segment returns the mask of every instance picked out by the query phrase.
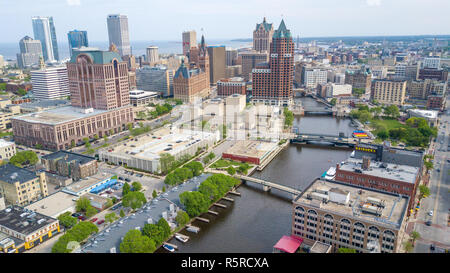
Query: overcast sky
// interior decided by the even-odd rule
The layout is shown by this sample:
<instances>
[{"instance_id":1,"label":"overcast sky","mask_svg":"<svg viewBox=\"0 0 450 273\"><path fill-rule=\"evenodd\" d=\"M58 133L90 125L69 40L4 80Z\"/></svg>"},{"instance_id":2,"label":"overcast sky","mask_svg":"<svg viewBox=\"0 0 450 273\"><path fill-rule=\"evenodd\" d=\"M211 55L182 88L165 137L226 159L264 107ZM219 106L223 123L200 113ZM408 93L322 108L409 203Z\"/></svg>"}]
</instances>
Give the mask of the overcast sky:
<instances>
[{"instance_id":1,"label":"overcast sky","mask_svg":"<svg viewBox=\"0 0 450 273\"><path fill-rule=\"evenodd\" d=\"M295 37L353 36L394 35L450 34L450 0L0 0L0 42L18 42L25 34L33 37L31 16L53 16L58 40L67 41L67 32L72 29L87 30L90 41L108 41L106 19L107 15L120 13L128 16L129 21L130 41L164 40L181 40L181 31L195 29L199 35L202 27L206 39L250 38L256 23L261 22L264 16L277 27L282 17Z\"/></svg>"}]
</instances>

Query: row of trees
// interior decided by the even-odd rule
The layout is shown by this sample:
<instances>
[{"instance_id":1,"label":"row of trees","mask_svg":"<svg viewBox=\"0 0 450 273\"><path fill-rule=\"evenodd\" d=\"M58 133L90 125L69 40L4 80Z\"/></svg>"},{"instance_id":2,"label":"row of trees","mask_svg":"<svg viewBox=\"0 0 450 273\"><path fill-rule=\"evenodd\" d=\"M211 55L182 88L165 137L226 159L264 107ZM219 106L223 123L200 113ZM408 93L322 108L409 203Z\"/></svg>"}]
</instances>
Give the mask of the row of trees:
<instances>
[{"instance_id":1,"label":"row of trees","mask_svg":"<svg viewBox=\"0 0 450 273\"><path fill-rule=\"evenodd\" d=\"M408 145L413 146L419 146L424 147L428 145L431 137L437 137L437 128L429 126L427 122L424 118L419 118L413 117L406 120L406 128L402 127L398 128L393 128L389 130L383 129L378 130L377 135L380 139L384 140L388 138L395 140L404 142Z\"/></svg>"},{"instance_id":2,"label":"row of trees","mask_svg":"<svg viewBox=\"0 0 450 273\"><path fill-rule=\"evenodd\" d=\"M81 212L85 214L87 218L89 218L96 214L99 211L92 206L90 201L89 199L85 197L82 197L78 199L76 203L76 210L77 212Z\"/></svg>"},{"instance_id":3,"label":"row of trees","mask_svg":"<svg viewBox=\"0 0 450 273\"><path fill-rule=\"evenodd\" d=\"M160 172L161 174L165 174L169 173L179 166L191 159L192 156L189 154L182 155L177 161L175 157L168 153L164 153L160 155Z\"/></svg>"},{"instance_id":4,"label":"row of trees","mask_svg":"<svg viewBox=\"0 0 450 273\"><path fill-rule=\"evenodd\" d=\"M151 253L155 251L157 246L163 242L170 236L171 232L170 226L164 218L162 218L155 224L145 224L142 231L136 229L128 231L120 245L120 253Z\"/></svg>"},{"instance_id":5,"label":"row of trees","mask_svg":"<svg viewBox=\"0 0 450 273\"><path fill-rule=\"evenodd\" d=\"M68 246L69 242L74 242L79 243L83 241L88 238L92 234L98 232L98 227L91 222L87 221L88 222L80 222L74 226L58 239L58 241L53 245L52 249L52 253L69 253L74 249L70 248L76 244L69 245Z\"/></svg>"},{"instance_id":6,"label":"row of trees","mask_svg":"<svg viewBox=\"0 0 450 273\"><path fill-rule=\"evenodd\" d=\"M213 174L200 184L198 191L187 192L183 192L179 197L181 202L185 207L187 212L190 217L194 217L206 212L211 204L216 201L232 188L237 185L238 185L239 181L232 177L222 174Z\"/></svg>"},{"instance_id":7,"label":"row of trees","mask_svg":"<svg viewBox=\"0 0 450 273\"><path fill-rule=\"evenodd\" d=\"M203 166L200 162L194 161L193 161L183 166L185 167L175 169L175 170L167 175L164 182L168 185L176 185L181 183L195 176L196 176L200 175L203 171Z\"/></svg>"},{"instance_id":8,"label":"row of trees","mask_svg":"<svg viewBox=\"0 0 450 273\"><path fill-rule=\"evenodd\" d=\"M285 128L291 127L293 124L294 116L292 111L291 111L287 109L289 108L285 107L283 112L284 116L284 122Z\"/></svg>"},{"instance_id":9,"label":"row of trees","mask_svg":"<svg viewBox=\"0 0 450 273\"><path fill-rule=\"evenodd\" d=\"M18 167L23 167L29 165L33 165L37 163L38 162L38 158L35 152L31 151L20 151L22 152L17 152L15 155L10 158L9 163L14 165Z\"/></svg>"},{"instance_id":10,"label":"row of trees","mask_svg":"<svg viewBox=\"0 0 450 273\"><path fill-rule=\"evenodd\" d=\"M171 111L173 107L168 103L164 103L166 104L160 105L159 104L155 106L155 110L150 112L151 118L153 119L165 114L171 112Z\"/></svg>"},{"instance_id":11,"label":"row of trees","mask_svg":"<svg viewBox=\"0 0 450 273\"><path fill-rule=\"evenodd\" d=\"M202 160L205 165L209 163L209 162L215 158L215 154L212 152L211 151L208 155L203 158L203 160Z\"/></svg>"}]
</instances>

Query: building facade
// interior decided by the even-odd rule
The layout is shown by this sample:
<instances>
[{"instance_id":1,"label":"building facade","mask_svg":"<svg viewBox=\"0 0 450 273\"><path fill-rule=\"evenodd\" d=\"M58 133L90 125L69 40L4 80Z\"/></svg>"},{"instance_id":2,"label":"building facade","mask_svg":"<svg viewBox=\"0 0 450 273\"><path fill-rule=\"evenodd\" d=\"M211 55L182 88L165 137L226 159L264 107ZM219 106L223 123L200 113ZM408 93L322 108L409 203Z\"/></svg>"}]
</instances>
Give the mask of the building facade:
<instances>
[{"instance_id":1,"label":"building facade","mask_svg":"<svg viewBox=\"0 0 450 273\"><path fill-rule=\"evenodd\" d=\"M307 68L303 70L304 75L303 78L303 85L307 88L316 88L318 84L325 84L327 83L327 79L328 73L326 70L315 68Z\"/></svg>"},{"instance_id":2,"label":"building facade","mask_svg":"<svg viewBox=\"0 0 450 273\"><path fill-rule=\"evenodd\" d=\"M187 56L190 51L191 48L197 46L196 33L193 29L192 31L186 31L182 33L182 39L183 55Z\"/></svg>"},{"instance_id":3,"label":"building facade","mask_svg":"<svg viewBox=\"0 0 450 273\"><path fill-rule=\"evenodd\" d=\"M379 102L384 104L388 104L403 105L404 103L406 92L406 81L400 80L373 80L372 86L371 99Z\"/></svg>"},{"instance_id":4,"label":"building facade","mask_svg":"<svg viewBox=\"0 0 450 273\"><path fill-rule=\"evenodd\" d=\"M217 96L223 97L227 97L231 95L236 94L246 95L246 83L242 78L234 77L236 78L222 79L217 82Z\"/></svg>"},{"instance_id":5,"label":"building facade","mask_svg":"<svg viewBox=\"0 0 450 273\"><path fill-rule=\"evenodd\" d=\"M357 88L365 90L365 94L369 94L371 92L371 88L372 74L370 69L364 67L359 70L355 71L346 71L345 74L345 84L351 84L353 89Z\"/></svg>"},{"instance_id":6,"label":"building facade","mask_svg":"<svg viewBox=\"0 0 450 273\"><path fill-rule=\"evenodd\" d=\"M266 22L266 18L264 17L263 21L261 24L257 24L255 29L253 32L253 50L257 51L258 52L269 52L271 43L274 32L273 24L270 24Z\"/></svg>"},{"instance_id":7,"label":"building facade","mask_svg":"<svg viewBox=\"0 0 450 273\"><path fill-rule=\"evenodd\" d=\"M242 75L247 82L251 77L252 70L256 67L257 64L267 62L268 60L268 54L266 53L255 52L257 51L253 52L247 52L241 53L239 54L241 58L242 62Z\"/></svg>"},{"instance_id":8,"label":"building facade","mask_svg":"<svg viewBox=\"0 0 450 273\"><path fill-rule=\"evenodd\" d=\"M226 77L225 72L226 63L226 59L225 46L209 46L207 47L209 59L210 77L210 83L215 84L218 80L223 79Z\"/></svg>"},{"instance_id":9,"label":"building facade","mask_svg":"<svg viewBox=\"0 0 450 273\"><path fill-rule=\"evenodd\" d=\"M64 66L60 67L52 67L46 68L39 70L34 70L30 72L31 76L31 81L33 86L32 90L35 98L41 100L48 100L64 98L70 95L67 68Z\"/></svg>"},{"instance_id":10,"label":"building facade","mask_svg":"<svg viewBox=\"0 0 450 273\"><path fill-rule=\"evenodd\" d=\"M448 79L448 71L444 69L426 68L424 68L419 70L419 74L418 79L422 80L427 79L434 79L440 81L447 81Z\"/></svg>"},{"instance_id":11,"label":"building facade","mask_svg":"<svg viewBox=\"0 0 450 273\"><path fill-rule=\"evenodd\" d=\"M16 154L16 147L14 142L5 141L4 139L0 139L0 161L7 160L8 160L13 156Z\"/></svg>"},{"instance_id":12,"label":"building facade","mask_svg":"<svg viewBox=\"0 0 450 273\"><path fill-rule=\"evenodd\" d=\"M158 47L156 46L150 46L146 48L147 63L152 64L159 62L159 58Z\"/></svg>"},{"instance_id":13,"label":"building facade","mask_svg":"<svg viewBox=\"0 0 450 273\"><path fill-rule=\"evenodd\" d=\"M165 66L159 66L153 67L145 66L136 70L136 87L141 90L148 91L159 92L162 96L167 97L173 95L173 84L174 70L169 69Z\"/></svg>"},{"instance_id":14,"label":"building facade","mask_svg":"<svg viewBox=\"0 0 450 273\"><path fill-rule=\"evenodd\" d=\"M293 102L293 80L294 72L293 68L294 52L294 45L290 31L286 27L284 21L282 20L278 29L274 32L270 48L269 63L261 64L257 65L252 71L252 101L257 102L262 102L266 104L287 106Z\"/></svg>"},{"instance_id":15,"label":"building facade","mask_svg":"<svg viewBox=\"0 0 450 273\"><path fill-rule=\"evenodd\" d=\"M96 174L98 170L97 160L93 157L88 156L74 153L66 151L59 151L54 153L48 154L41 157L41 161L45 168L47 172L53 173L58 175L72 178L73 181L77 181L79 180Z\"/></svg>"},{"instance_id":16,"label":"building facade","mask_svg":"<svg viewBox=\"0 0 450 273\"><path fill-rule=\"evenodd\" d=\"M119 52L120 56L131 55L131 49L129 37L128 18L126 15L114 14L112 15L108 15L107 20L108 31L109 41L109 45L114 44L117 48Z\"/></svg>"},{"instance_id":17,"label":"building facade","mask_svg":"<svg viewBox=\"0 0 450 273\"><path fill-rule=\"evenodd\" d=\"M43 56L45 61L52 62L59 60L59 54L55 28L53 20L53 17L44 17L38 16L36 17L32 17L32 21L34 36L35 39L41 41Z\"/></svg>"},{"instance_id":18,"label":"building facade","mask_svg":"<svg viewBox=\"0 0 450 273\"><path fill-rule=\"evenodd\" d=\"M68 32L68 38L70 54L72 57L72 52L74 48L88 47L89 45L88 40L87 31L82 31L74 30Z\"/></svg>"},{"instance_id":19,"label":"building facade","mask_svg":"<svg viewBox=\"0 0 450 273\"><path fill-rule=\"evenodd\" d=\"M39 40L35 40L28 36L23 37L19 42L20 52L17 56L17 60L19 68L23 69L35 65L39 64L39 60L42 55L43 57L42 47L41 43Z\"/></svg>"}]
</instances>

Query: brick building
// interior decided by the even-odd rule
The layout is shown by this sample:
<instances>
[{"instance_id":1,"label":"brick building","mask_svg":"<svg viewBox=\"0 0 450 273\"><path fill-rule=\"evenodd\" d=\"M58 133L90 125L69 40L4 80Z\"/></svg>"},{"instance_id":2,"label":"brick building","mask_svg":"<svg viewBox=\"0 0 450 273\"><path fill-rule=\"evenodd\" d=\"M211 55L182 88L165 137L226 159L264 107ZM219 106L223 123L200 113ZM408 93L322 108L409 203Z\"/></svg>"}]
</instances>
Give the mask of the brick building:
<instances>
[{"instance_id":1,"label":"brick building","mask_svg":"<svg viewBox=\"0 0 450 273\"><path fill-rule=\"evenodd\" d=\"M371 90L371 86L372 74L370 69L363 67L359 70L355 71L346 71L345 74L345 84L351 84L353 89L358 88L363 89L365 90L365 94L369 94Z\"/></svg>"},{"instance_id":2,"label":"brick building","mask_svg":"<svg viewBox=\"0 0 450 273\"><path fill-rule=\"evenodd\" d=\"M445 107L445 103L446 101L444 96L440 95L429 95L427 98L427 109L431 109L436 110L443 111Z\"/></svg>"},{"instance_id":3,"label":"brick building","mask_svg":"<svg viewBox=\"0 0 450 273\"><path fill-rule=\"evenodd\" d=\"M41 157L41 162L45 167L46 171L52 173L67 177L71 177L74 182L79 180L96 174L98 170L97 160L93 157L88 156L74 153L66 151L59 151L54 153L48 154Z\"/></svg>"},{"instance_id":4,"label":"brick building","mask_svg":"<svg viewBox=\"0 0 450 273\"><path fill-rule=\"evenodd\" d=\"M272 41L272 37L274 32L273 24L270 24L266 22L266 18L264 17L263 21L261 24L257 24L255 29L253 32L253 50L260 52L268 52L270 49L270 45Z\"/></svg>"},{"instance_id":5,"label":"brick building","mask_svg":"<svg viewBox=\"0 0 450 273\"><path fill-rule=\"evenodd\" d=\"M420 69L419 72L418 79L422 80L427 79L434 79L440 81L447 81L448 79L448 72L446 69L426 68L422 68L424 69Z\"/></svg>"},{"instance_id":6,"label":"brick building","mask_svg":"<svg viewBox=\"0 0 450 273\"><path fill-rule=\"evenodd\" d=\"M217 82L217 96L224 97L226 97L235 94L239 94L246 95L246 83L243 78L236 77L234 78L226 79L222 79Z\"/></svg>"}]
</instances>

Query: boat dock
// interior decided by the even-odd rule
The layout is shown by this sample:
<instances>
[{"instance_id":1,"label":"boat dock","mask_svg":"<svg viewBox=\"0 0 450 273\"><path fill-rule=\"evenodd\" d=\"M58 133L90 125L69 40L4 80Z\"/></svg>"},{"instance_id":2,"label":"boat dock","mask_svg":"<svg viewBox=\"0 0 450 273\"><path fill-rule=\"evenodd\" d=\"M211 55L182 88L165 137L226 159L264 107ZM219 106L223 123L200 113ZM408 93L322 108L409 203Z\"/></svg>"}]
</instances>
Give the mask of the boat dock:
<instances>
[{"instance_id":1,"label":"boat dock","mask_svg":"<svg viewBox=\"0 0 450 273\"><path fill-rule=\"evenodd\" d=\"M215 215L218 215L220 213L210 210L208 210L208 213Z\"/></svg>"},{"instance_id":2,"label":"boat dock","mask_svg":"<svg viewBox=\"0 0 450 273\"><path fill-rule=\"evenodd\" d=\"M289 141L285 141L287 142L277 147L270 155L265 158L261 164L256 167L256 170L261 171L279 154L283 149L289 145Z\"/></svg>"},{"instance_id":3,"label":"boat dock","mask_svg":"<svg viewBox=\"0 0 450 273\"><path fill-rule=\"evenodd\" d=\"M180 233L176 233L173 235L179 236L186 239L189 239L190 237L186 235Z\"/></svg>"},{"instance_id":4,"label":"boat dock","mask_svg":"<svg viewBox=\"0 0 450 273\"><path fill-rule=\"evenodd\" d=\"M234 199L227 197L223 196L225 197L221 198L227 201L234 202Z\"/></svg>"},{"instance_id":5,"label":"boat dock","mask_svg":"<svg viewBox=\"0 0 450 273\"><path fill-rule=\"evenodd\" d=\"M229 193L234 195L241 196L241 193L236 191L230 191Z\"/></svg>"},{"instance_id":6,"label":"boat dock","mask_svg":"<svg viewBox=\"0 0 450 273\"><path fill-rule=\"evenodd\" d=\"M218 203L214 203L213 205L223 208L226 208L228 206Z\"/></svg>"},{"instance_id":7,"label":"boat dock","mask_svg":"<svg viewBox=\"0 0 450 273\"><path fill-rule=\"evenodd\" d=\"M210 222L210 220L205 218L200 217L196 217L197 220L208 223Z\"/></svg>"},{"instance_id":8,"label":"boat dock","mask_svg":"<svg viewBox=\"0 0 450 273\"><path fill-rule=\"evenodd\" d=\"M200 228L192 225L187 225L186 228L187 231L197 233L200 231Z\"/></svg>"},{"instance_id":9,"label":"boat dock","mask_svg":"<svg viewBox=\"0 0 450 273\"><path fill-rule=\"evenodd\" d=\"M167 243L164 243L164 244L172 247L177 250L178 249L177 245L169 243L165 242Z\"/></svg>"}]
</instances>

